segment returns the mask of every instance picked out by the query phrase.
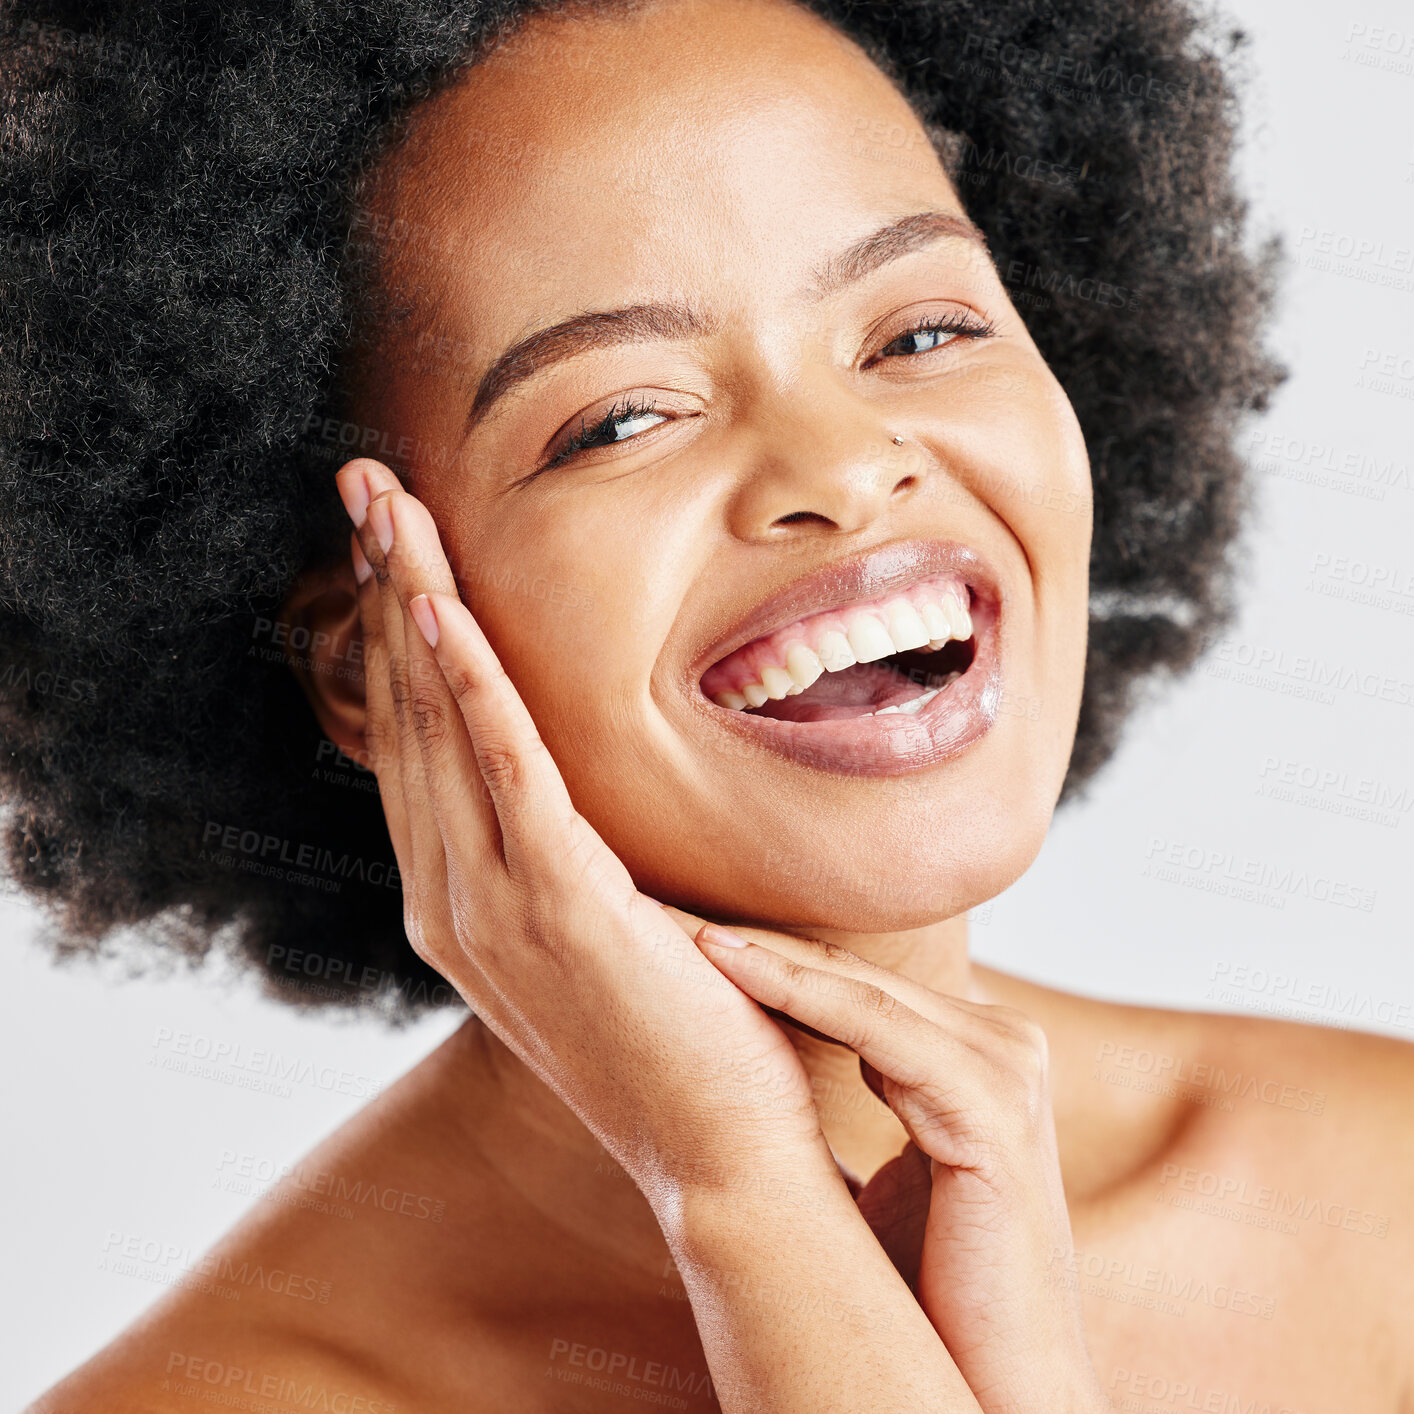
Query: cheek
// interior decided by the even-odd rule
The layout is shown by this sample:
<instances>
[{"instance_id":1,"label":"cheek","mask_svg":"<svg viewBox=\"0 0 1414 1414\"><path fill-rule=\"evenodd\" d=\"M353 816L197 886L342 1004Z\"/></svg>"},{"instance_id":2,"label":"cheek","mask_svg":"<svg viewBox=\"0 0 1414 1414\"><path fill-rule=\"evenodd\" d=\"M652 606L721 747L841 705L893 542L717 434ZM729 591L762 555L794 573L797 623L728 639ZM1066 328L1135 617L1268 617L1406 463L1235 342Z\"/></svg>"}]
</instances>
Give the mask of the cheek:
<instances>
[{"instance_id":1,"label":"cheek","mask_svg":"<svg viewBox=\"0 0 1414 1414\"><path fill-rule=\"evenodd\" d=\"M1022 600L1012 622L1023 638L1012 645L1013 671L1034 678L1029 689L1045 698L1045 709L1072 727L1084 662L1093 502L1091 475L1083 434L1064 391L1038 357L1022 365L994 368L954 433L960 477L966 487L1008 529L1023 560L1019 584Z\"/></svg>"},{"instance_id":2,"label":"cheek","mask_svg":"<svg viewBox=\"0 0 1414 1414\"><path fill-rule=\"evenodd\" d=\"M1070 755L1083 683L1087 641L1090 559L1093 519L1093 486L1084 437L1068 400L1053 379L1048 379L1053 390L1050 402L1052 452L1046 476L1035 481L1025 502L1013 510L1029 542L1040 547L1035 559L1038 671L1044 674L1044 693L1051 705L1042 726L1048 727L1054 756L1058 758L1062 774Z\"/></svg>"},{"instance_id":3,"label":"cheek","mask_svg":"<svg viewBox=\"0 0 1414 1414\"><path fill-rule=\"evenodd\" d=\"M1009 486L1006 504L1025 542L1043 547L1049 562L1044 568L1054 577L1088 584L1088 567L1093 511L1092 479L1084 437L1073 410L1058 383L1047 371L1034 390L1034 399L1016 420L1023 429L1029 474Z\"/></svg>"},{"instance_id":4,"label":"cheek","mask_svg":"<svg viewBox=\"0 0 1414 1414\"><path fill-rule=\"evenodd\" d=\"M456 539L454 564L460 589L567 778L607 769L620 744L627 748L640 735L648 678L666 632L662 620L672 599L655 538L621 503L611 511L609 497L575 496L572 511L538 508L515 515L485 515Z\"/></svg>"},{"instance_id":5,"label":"cheek","mask_svg":"<svg viewBox=\"0 0 1414 1414\"><path fill-rule=\"evenodd\" d=\"M1077 566L1088 567L1092 509L1092 485L1084 438L1068 398L1044 364L1037 358L1020 365L1001 365L982 370L975 388L970 385L965 414L954 420L949 435L957 454L957 474L971 492L1008 526L1029 559L1033 578L1043 581L1073 578Z\"/></svg>"}]
</instances>

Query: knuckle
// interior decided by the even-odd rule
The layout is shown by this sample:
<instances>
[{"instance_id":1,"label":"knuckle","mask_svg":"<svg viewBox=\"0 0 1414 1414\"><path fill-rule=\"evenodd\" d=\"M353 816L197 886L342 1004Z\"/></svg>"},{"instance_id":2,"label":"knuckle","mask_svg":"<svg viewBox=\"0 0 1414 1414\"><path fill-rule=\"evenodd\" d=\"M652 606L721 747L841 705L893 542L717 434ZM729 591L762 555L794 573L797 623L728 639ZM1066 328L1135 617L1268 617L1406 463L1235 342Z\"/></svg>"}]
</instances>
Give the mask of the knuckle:
<instances>
[{"instance_id":1,"label":"knuckle","mask_svg":"<svg viewBox=\"0 0 1414 1414\"><path fill-rule=\"evenodd\" d=\"M872 1017L884 1020L890 1019L894 1015L897 1005L897 1000L892 994L872 984L856 980L851 983L850 990L855 1004Z\"/></svg>"},{"instance_id":2,"label":"knuckle","mask_svg":"<svg viewBox=\"0 0 1414 1414\"><path fill-rule=\"evenodd\" d=\"M1034 1048L1018 1044L1012 1048L1010 1054L996 1065L994 1075L994 1095L1000 1113L1005 1116L1017 1134L1030 1135L1043 1124L1049 1112L1048 1080L1044 1056Z\"/></svg>"},{"instance_id":3,"label":"knuckle","mask_svg":"<svg viewBox=\"0 0 1414 1414\"><path fill-rule=\"evenodd\" d=\"M365 556L373 572L372 583L380 588L390 584L391 571L387 560L371 533L367 537L368 544L361 542Z\"/></svg>"},{"instance_id":4,"label":"knuckle","mask_svg":"<svg viewBox=\"0 0 1414 1414\"><path fill-rule=\"evenodd\" d=\"M1028 1065L1043 1076L1049 1071L1049 1043L1045 1032L1040 1026L1033 1023L1028 1029L1028 1034L1022 1038L1026 1052Z\"/></svg>"},{"instance_id":5,"label":"knuckle","mask_svg":"<svg viewBox=\"0 0 1414 1414\"><path fill-rule=\"evenodd\" d=\"M558 940L564 937L568 926L565 906L552 889L521 887L507 911L517 945L532 948L538 953L556 954Z\"/></svg>"},{"instance_id":6,"label":"knuckle","mask_svg":"<svg viewBox=\"0 0 1414 1414\"><path fill-rule=\"evenodd\" d=\"M832 963L843 964L860 961L857 955L840 945L832 942L824 942L822 946L824 959Z\"/></svg>"},{"instance_id":7,"label":"knuckle","mask_svg":"<svg viewBox=\"0 0 1414 1414\"><path fill-rule=\"evenodd\" d=\"M792 991L800 991L809 983L809 969L795 960L783 958L778 966L778 978Z\"/></svg>"},{"instance_id":8,"label":"knuckle","mask_svg":"<svg viewBox=\"0 0 1414 1414\"><path fill-rule=\"evenodd\" d=\"M480 686L477 676L468 671L463 664L453 663L444 668L447 684L454 698L460 703L466 703L474 697Z\"/></svg>"},{"instance_id":9,"label":"knuckle","mask_svg":"<svg viewBox=\"0 0 1414 1414\"><path fill-rule=\"evenodd\" d=\"M478 764L489 787L500 792L513 791L520 783L522 772L520 759L514 747L504 740L494 737L482 737L476 744Z\"/></svg>"},{"instance_id":10,"label":"knuckle","mask_svg":"<svg viewBox=\"0 0 1414 1414\"><path fill-rule=\"evenodd\" d=\"M465 707L477 702L494 701L505 685L509 684L509 678L500 664L471 667L462 662L453 662L439 668L454 698Z\"/></svg>"},{"instance_id":11,"label":"knuckle","mask_svg":"<svg viewBox=\"0 0 1414 1414\"><path fill-rule=\"evenodd\" d=\"M1010 1045L1013 1067L1027 1080L1036 1084L1044 1083L1048 1071L1049 1045L1045 1031L1041 1026L1028 1018L1022 1016L1014 1028Z\"/></svg>"},{"instance_id":12,"label":"knuckle","mask_svg":"<svg viewBox=\"0 0 1414 1414\"><path fill-rule=\"evenodd\" d=\"M375 771L391 759L396 759L397 737L395 724L383 713L370 711L365 719L364 732L365 745L372 767Z\"/></svg>"},{"instance_id":13,"label":"knuckle","mask_svg":"<svg viewBox=\"0 0 1414 1414\"><path fill-rule=\"evenodd\" d=\"M388 675L390 696L396 710L400 716L405 712L411 691L411 684L406 657L399 654L388 654Z\"/></svg>"},{"instance_id":14,"label":"knuckle","mask_svg":"<svg viewBox=\"0 0 1414 1414\"><path fill-rule=\"evenodd\" d=\"M1024 1012L1011 1007L996 1007L988 1015L995 1029L996 1052L1001 1064L1020 1076L1036 1080L1044 1080L1048 1070L1049 1058L1049 1042L1044 1028Z\"/></svg>"},{"instance_id":15,"label":"knuckle","mask_svg":"<svg viewBox=\"0 0 1414 1414\"><path fill-rule=\"evenodd\" d=\"M441 698L429 686L414 691L409 703L409 713L417 734L426 744L434 746L441 743L447 736L449 723Z\"/></svg>"},{"instance_id":16,"label":"knuckle","mask_svg":"<svg viewBox=\"0 0 1414 1414\"><path fill-rule=\"evenodd\" d=\"M988 1009L988 1014L995 1025L1004 1032L1020 1036L1024 1036L1042 1029L1026 1012L1014 1007L997 1005Z\"/></svg>"},{"instance_id":17,"label":"knuckle","mask_svg":"<svg viewBox=\"0 0 1414 1414\"><path fill-rule=\"evenodd\" d=\"M1007 1123L998 1127L996 1138L999 1145L1013 1152L1021 1153L1033 1146L1036 1137L1047 1121L1050 1112L1044 1089L1028 1084L1016 1086L1015 1092L1008 1096L1006 1103Z\"/></svg>"},{"instance_id":18,"label":"knuckle","mask_svg":"<svg viewBox=\"0 0 1414 1414\"><path fill-rule=\"evenodd\" d=\"M417 956L423 961L435 967L437 963L435 942L423 924L423 913L414 903L406 902L404 909L404 930L409 943Z\"/></svg>"}]
</instances>

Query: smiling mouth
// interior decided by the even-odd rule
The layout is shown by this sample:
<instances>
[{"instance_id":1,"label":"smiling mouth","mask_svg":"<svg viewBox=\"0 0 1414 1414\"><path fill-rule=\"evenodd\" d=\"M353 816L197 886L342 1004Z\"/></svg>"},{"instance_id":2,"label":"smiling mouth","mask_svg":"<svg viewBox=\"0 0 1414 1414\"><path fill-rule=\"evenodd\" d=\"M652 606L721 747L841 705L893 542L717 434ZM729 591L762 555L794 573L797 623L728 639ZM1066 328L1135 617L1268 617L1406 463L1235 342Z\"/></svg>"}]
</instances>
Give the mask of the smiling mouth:
<instances>
[{"instance_id":1,"label":"smiling mouth","mask_svg":"<svg viewBox=\"0 0 1414 1414\"><path fill-rule=\"evenodd\" d=\"M899 591L806 616L749 642L713 665L701 678L701 691L720 707L746 715L796 723L917 714L967 672L977 656L972 591L960 575L950 572L927 577Z\"/></svg>"}]
</instances>

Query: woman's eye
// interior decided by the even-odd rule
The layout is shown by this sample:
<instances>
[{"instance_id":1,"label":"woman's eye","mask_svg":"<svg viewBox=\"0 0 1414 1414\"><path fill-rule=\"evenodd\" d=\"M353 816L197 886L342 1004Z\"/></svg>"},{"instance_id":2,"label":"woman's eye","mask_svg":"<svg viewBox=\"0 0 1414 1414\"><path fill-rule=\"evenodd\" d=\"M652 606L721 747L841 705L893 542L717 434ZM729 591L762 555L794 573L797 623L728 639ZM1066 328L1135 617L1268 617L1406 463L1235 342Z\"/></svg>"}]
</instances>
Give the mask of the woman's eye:
<instances>
[{"instance_id":1,"label":"woman's eye","mask_svg":"<svg viewBox=\"0 0 1414 1414\"><path fill-rule=\"evenodd\" d=\"M566 439L559 443L549 458L549 465L556 465L569 459L581 451L626 441L667 419L650 403L638 402L628 397L623 402L615 404L603 417L592 423L588 423L581 419L579 425Z\"/></svg>"},{"instance_id":2,"label":"woman's eye","mask_svg":"<svg viewBox=\"0 0 1414 1414\"><path fill-rule=\"evenodd\" d=\"M986 338L996 332L991 322L974 315L957 314L923 321L892 340L880 350L880 357L906 357L934 351L959 338Z\"/></svg>"}]
</instances>

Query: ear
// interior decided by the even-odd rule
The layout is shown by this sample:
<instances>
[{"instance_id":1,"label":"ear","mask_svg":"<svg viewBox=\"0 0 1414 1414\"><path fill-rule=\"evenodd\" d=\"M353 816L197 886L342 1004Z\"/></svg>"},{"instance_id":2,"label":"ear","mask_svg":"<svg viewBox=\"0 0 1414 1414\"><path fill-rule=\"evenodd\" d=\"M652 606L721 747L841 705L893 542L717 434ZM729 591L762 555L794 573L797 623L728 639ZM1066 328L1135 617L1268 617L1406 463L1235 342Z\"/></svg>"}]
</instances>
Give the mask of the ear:
<instances>
[{"instance_id":1,"label":"ear","mask_svg":"<svg viewBox=\"0 0 1414 1414\"><path fill-rule=\"evenodd\" d=\"M364 731L366 720L363 639L357 601L357 588L350 560L305 570L281 609L280 621L284 628L283 650L287 661L309 702L324 733L346 757L367 769L372 769Z\"/></svg>"}]
</instances>

